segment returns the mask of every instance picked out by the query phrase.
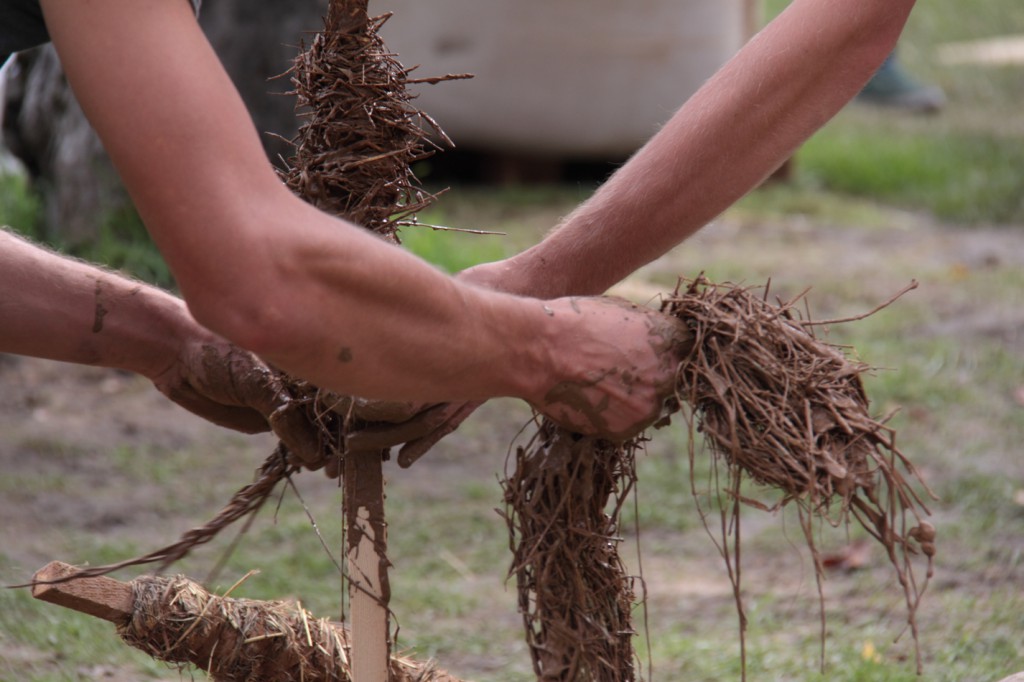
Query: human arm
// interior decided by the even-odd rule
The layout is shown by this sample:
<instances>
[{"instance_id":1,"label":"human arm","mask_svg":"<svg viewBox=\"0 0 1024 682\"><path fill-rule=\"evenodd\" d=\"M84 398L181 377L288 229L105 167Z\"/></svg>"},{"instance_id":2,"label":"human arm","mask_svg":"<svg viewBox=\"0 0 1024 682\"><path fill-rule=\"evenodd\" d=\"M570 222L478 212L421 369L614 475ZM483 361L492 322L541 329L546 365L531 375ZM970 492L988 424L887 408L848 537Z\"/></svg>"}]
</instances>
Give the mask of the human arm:
<instances>
[{"instance_id":1,"label":"human arm","mask_svg":"<svg viewBox=\"0 0 1024 682\"><path fill-rule=\"evenodd\" d=\"M44 15L71 85L117 167L143 219L175 275L192 313L199 322L293 375L338 392L369 397L430 402L512 395L564 417L564 401L554 387L575 384L586 397L577 414L606 405L600 424L586 416L579 426L622 433L656 413L669 371L650 342L651 327L661 323L643 311L611 310L600 301L538 301L500 295L460 284L420 260L343 221L325 215L291 195L279 181L265 157L249 115L184 3L105 0L83 3L43 0ZM641 382L630 386L621 375L632 367Z\"/></svg>"},{"instance_id":2,"label":"human arm","mask_svg":"<svg viewBox=\"0 0 1024 682\"><path fill-rule=\"evenodd\" d=\"M911 0L795 0L690 97L661 130L541 243L509 259L474 269L466 276L485 286L541 298L598 294L684 240L761 182L857 94L890 53L915 2Z\"/></svg>"},{"instance_id":3,"label":"human arm","mask_svg":"<svg viewBox=\"0 0 1024 682\"><path fill-rule=\"evenodd\" d=\"M189 314L182 300L162 290L37 246L0 228L0 342L0 352L120 369L146 376L171 400L216 424L251 434L275 429L299 458L313 456L312 431L304 428L291 411L289 397L277 377L258 359L201 326Z\"/></svg>"},{"instance_id":4,"label":"human arm","mask_svg":"<svg viewBox=\"0 0 1024 682\"><path fill-rule=\"evenodd\" d=\"M913 0L796 0L742 49L678 110L666 125L585 202L540 243L509 259L473 267L459 275L462 280L498 290L543 298L600 293L691 235L768 176L808 138L855 96L890 53L914 4ZM457 427L478 404L449 405L446 421L406 447L406 459L413 460Z\"/></svg>"}]
</instances>

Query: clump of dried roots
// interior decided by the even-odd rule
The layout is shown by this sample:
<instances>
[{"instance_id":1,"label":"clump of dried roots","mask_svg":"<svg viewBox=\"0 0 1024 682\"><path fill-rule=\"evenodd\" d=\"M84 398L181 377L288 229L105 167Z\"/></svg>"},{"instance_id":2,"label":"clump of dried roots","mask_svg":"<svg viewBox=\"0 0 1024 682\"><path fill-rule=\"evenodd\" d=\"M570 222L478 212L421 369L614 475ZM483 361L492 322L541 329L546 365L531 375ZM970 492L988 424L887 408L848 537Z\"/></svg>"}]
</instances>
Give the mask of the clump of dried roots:
<instances>
[{"instance_id":1,"label":"clump of dried roots","mask_svg":"<svg viewBox=\"0 0 1024 682\"><path fill-rule=\"evenodd\" d=\"M679 288L664 301L663 312L681 319L691 332L691 350L680 364L677 379L677 408L685 408L690 429L690 459L694 462L698 430L712 453L711 488L722 512L721 550L733 584L740 621L741 657L745 660L745 617L740 593L740 507L745 504L768 512L795 503L814 562L820 592L824 568L815 545L814 522L818 518L838 527L853 518L885 547L906 599L909 626L917 642L916 609L928 581L917 582L911 557L923 554L930 578L935 547L935 530L922 518L930 512L910 484L918 475L895 443L895 433L871 415L860 376L870 368L848 358L844 350L815 338L815 328L827 323L801 319L794 306L802 298L774 305L751 288L713 284L701 278ZM620 444L574 435L545 420L530 441L515 452L515 469L503 483L519 603L537 677L543 681L636 680L630 614L635 586L618 557L619 512L636 481L635 456L642 438ZM769 505L753 498L741 488L745 477L774 492L776 500ZM699 498L695 473L690 474L695 496Z\"/></svg>"},{"instance_id":2,"label":"clump of dried roots","mask_svg":"<svg viewBox=\"0 0 1024 682\"><path fill-rule=\"evenodd\" d=\"M291 190L322 210L360 224L396 242L398 228L435 199L422 189L411 169L412 164L433 154L432 137L451 144L434 120L412 105L413 96L406 90L409 83L446 81L467 75L449 75L436 78L412 79L408 70L387 49L377 31L391 15L368 18L365 2L331 2L323 31L315 36L309 49L301 53L290 72L300 114L306 119L294 141L295 152L283 174Z\"/></svg>"},{"instance_id":3,"label":"clump of dried roots","mask_svg":"<svg viewBox=\"0 0 1024 682\"><path fill-rule=\"evenodd\" d=\"M253 680L264 682L351 682L350 635L342 625L314 617L297 603L276 601L268 602L212 595L197 583L185 577L147 577L132 580L134 607L130 619L118 626L118 633L126 643L160 660L179 665L192 664L206 670L219 682L247 682ZM428 664L393 655L390 662L390 680L397 682L459 682L455 678Z\"/></svg>"},{"instance_id":4,"label":"clump of dried roots","mask_svg":"<svg viewBox=\"0 0 1024 682\"><path fill-rule=\"evenodd\" d=\"M932 571L935 529L922 518L931 513L911 484L914 479L928 492L913 466L896 445L894 432L872 416L860 376L871 368L849 359L842 349L815 338L814 328L846 321L815 322L801 318L794 301L774 304L748 287L712 284L702 277L678 288L663 304L663 311L681 319L693 333L694 347L679 366L677 398L688 406L692 463L696 431L702 434L712 456L712 480L722 494L723 534L721 549L734 585L741 621L741 643L745 620L740 599L739 508L744 504L771 511L793 502L798 508L805 537L813 557L820 591L824 568L814 542L813 519L822 519L837 526L854 519L885 548L905 596L910 629L917 644L916 609ZM743 478L781 492L782 497L770 506L744 495ZM927 559L927 577L920 584L916 578L912 559L917 554Z\"/></svg>"},{"instance_id":5,"label":"clump of dried roots","mask_svg":"<svg viewBox=\"0 0 1024 682\"><path fill-rule=\"evenodd\" d=\"M635 462L636 441L622 444L575 435L546 420L528 444L515 450L515 470L503 482L506 520L509 526L514 559L509 573L515 575L528 644L537 678L546 682L630 681L635 679L631 610L634 598L633 582L619 559L619 514L636 481Z\"/></svg>"}]
</instances>

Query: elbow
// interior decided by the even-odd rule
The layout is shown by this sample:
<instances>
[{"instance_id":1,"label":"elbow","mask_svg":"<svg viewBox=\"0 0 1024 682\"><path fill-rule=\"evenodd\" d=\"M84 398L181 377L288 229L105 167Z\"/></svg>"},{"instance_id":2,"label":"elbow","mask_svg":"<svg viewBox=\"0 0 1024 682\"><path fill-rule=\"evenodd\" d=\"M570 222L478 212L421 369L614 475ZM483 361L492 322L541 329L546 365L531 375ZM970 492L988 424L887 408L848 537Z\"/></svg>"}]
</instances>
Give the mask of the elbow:
<instances>
[{"instance_id":1,"label":"elbow","mask_svg":"<svg viewBox=\"0 0 1024 682\"><path fill-rule=\"evenodd\" d=\"M205 200L176 211L164 204L155 205L147 216L147 227L160 238L161 248L171 267L191 316L201 325L236 345L263 357L273 355L285 344L296 345L290 330L297 327L297 320L306 315L295 302L309 299L307 285L303 276L303 256L312 250L309 237L300 238L310 230L293 230L294 225L313 221L309 216L313 209L293 195L273 176L260 175L244 186L238 178L212 190Z\"/></svg>"},{"instance_id":2,"label":"elbow","mask_svg":"<svg viewBox=\"0 0 1024 682\"><path fill-rule=\"evenodd\" d=\"M284 230L264 230L257 232L250 228L250 221L243 219L234 224L230 216L221 222L223 233L234 243L246 244L244 248L224 249L217 243L202 256L198 255L182 269L178 282L189 311L198 323L236 345L263 357L276 355L295 336L288 331L295 328L302 311L294 303L304 298L298 290L301 286L297 256L286 240L271 237L285 234Z\"/></svg>"},{"instance_id":3,"label":"elbow","mask_svg":"<svg viewBox=\"0 0 1024 682\"><path fill-rule=\"evenodd\" d=\"M782 22L786 16L784 24L793 37L816 35L833 59L852 63L881 62L892 52L915 4L915 0L841 0L835 3L824 0L794 0L776 21Z\"/></svg>"},{"instance_id":4,"label":"elbow","mask_svg":"<svg viewBox=\"0 0 1024 682\"><path fill-rule=\"evenodd\" d=\"M199 324L228 340L232 343L261 357L278 357L284 350L283 345L291 335L286 332L290 323L282 312L287 309L276 302L281 299L280 293L270 296L264 292L271 291L282 292L280 287L259 285L232 287L226 290L207 289L185 297L190 313Z\"/></svg>"},{"instance_id":5,"label":"elbow","mask_svg":"<svg viewBox=\"0 0 1024 682\"><path fill-rule=\"evenodd\" d=\"M865 53L864 57L880 63L894 50L916 0L877 0L864 6L862 18L857 31L856 42Z\"/></svg>"}]
</instances>

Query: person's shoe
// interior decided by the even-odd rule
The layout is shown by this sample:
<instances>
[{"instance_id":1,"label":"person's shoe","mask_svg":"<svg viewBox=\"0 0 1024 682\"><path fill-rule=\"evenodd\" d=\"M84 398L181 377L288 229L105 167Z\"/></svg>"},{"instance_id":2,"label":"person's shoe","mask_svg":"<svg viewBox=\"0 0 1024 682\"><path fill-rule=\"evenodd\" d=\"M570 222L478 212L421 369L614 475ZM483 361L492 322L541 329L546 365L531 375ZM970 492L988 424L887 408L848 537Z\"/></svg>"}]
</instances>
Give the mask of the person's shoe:
<instances>
[{"instance_id":1,"label":"person's shoe","mask_svg":"<svg viewBox=\"0 0 1024 682\"><path fill-rule=\"evenodd\" d=\"M913 113L936 113L946 105L946 96L942 89L936 86L926 85L919 82L906 72L894 56L890 56L858 95L857 100L864 103L900 109Z\"/></svg>"}]
</instances>

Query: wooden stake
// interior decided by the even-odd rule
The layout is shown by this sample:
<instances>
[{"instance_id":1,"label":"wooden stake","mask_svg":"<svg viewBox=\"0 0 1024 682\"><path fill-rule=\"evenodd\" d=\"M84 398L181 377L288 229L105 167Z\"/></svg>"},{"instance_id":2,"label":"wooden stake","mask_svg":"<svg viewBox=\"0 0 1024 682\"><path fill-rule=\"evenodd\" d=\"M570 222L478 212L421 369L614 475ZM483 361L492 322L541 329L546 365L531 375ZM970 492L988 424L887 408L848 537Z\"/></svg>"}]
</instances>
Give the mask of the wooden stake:
<instances>
[{"instance_id":1,"label":"wooden stake","mask_svg":"<svg viewBox=\"0 0 1024 682\"><path fill-rule=\"evenodd\" d=\"M461 682L432 665L401 657L390 658L389 673L367 667L368 655L385 639L364 638L354 645L352 633L342 625L315 618L294 604L294 612L280 602L266 602L209 595L200 585L181 576L170 578L144 576L127 583L104 576L74 578L78 568L55 560L38 571L33 578L32 593L35 598L109 621L128 644L167 663L188 663L210 672L214 682L238 682L253 680L253 668L233 666L226 658L237 646L247 650L242 658L263 661L267 656L266 642L290 632L292 644L287 652L276 649L263 673L258 679L276 682L369 682L391 678L397 681ZM274 668L288 652L291 660L317 661L304 668L299 665ZM188 632L203 622L201 638L183 642L182 628ZM364 672L356 673L353 665L358 661ZM136 613L136 596L144 613ZM376 556L370 546L363 556ZM368 603L380 607L380 602L369 598ZM153 601L154 592L164 597ZM188 593L193 599L180 598ZM355 654L346 659L345 652Z\"/></svg>"},{"instance_id":2,"label":"wooden stake","mask_svg":"<svg viewBox=\"0 0 1024 682\"><path fill-rule=\"evenodd\" d=\"M351 656L353 679L359 682L387 682L389 673L390 646L389 613L390 588L388 575L389 563L386 558L387 542L387 526L384 514L384 501L383 452L348 453L345 459L344 485L345 489L344 502L347 531L347 554L352 624L351 628L352 646Z\"/></svg>"},{"instance_id":3,"label":"wooden stake","mask_svg":"<svg viewBox=\"0 0 1024 682\"><path fill-rule=\"evenodd\" d=\"M58 561L54 561L41 568L33 577L32 594L34 598L61 606L117 624L125 623L131 616L134 602L133 591L130 585L105 576L77 579L65 582L45 584L49 581L60 580L77 572L74 566Z\"/></svg>"}]
</instances>

